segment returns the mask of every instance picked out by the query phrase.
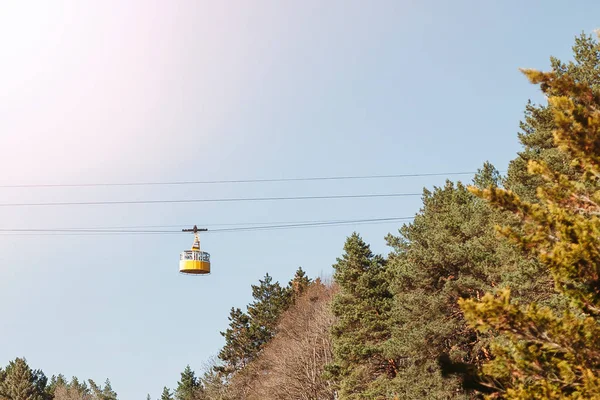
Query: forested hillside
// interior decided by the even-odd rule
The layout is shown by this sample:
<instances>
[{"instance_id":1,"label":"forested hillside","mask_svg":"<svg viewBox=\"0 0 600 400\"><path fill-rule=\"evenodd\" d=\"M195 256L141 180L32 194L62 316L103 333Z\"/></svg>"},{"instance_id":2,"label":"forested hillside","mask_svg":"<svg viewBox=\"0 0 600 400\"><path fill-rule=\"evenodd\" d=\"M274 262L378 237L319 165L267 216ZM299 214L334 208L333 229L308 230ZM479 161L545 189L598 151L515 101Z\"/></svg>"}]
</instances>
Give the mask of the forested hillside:
<instances>
[{"instance_id":1,"label":"forested hillside","mask_svg":"<svg viewBox=\"0 0 600 400\"><path fill-rule=\"evenodd\" d=\"M178 382L149 398L185 400L366 399L600 399L600 218L600 44L590 36L582 35L575 40L571 63L551 58L552 71L545 73L525 69L523 74L545 94L548 104L527 103L518 134L522 149L511 162L505 177L487 161L468 182L445 182L445 186L423 189L422 206L414 220L386 237L389 255L375 254L357 232L348 237L334 266L332 281L307 276L301 267L286 285L275 282L269 274L250 288L254 300L244 309L231 307L228 327L221 333L225 344L206 370L196 373L187 365ZM0 372L0 399L117 399L108 381L102 386L57 376L48 380L40 370L32 370L23 359L16 359Z\"/></svg>"}]
</instances>

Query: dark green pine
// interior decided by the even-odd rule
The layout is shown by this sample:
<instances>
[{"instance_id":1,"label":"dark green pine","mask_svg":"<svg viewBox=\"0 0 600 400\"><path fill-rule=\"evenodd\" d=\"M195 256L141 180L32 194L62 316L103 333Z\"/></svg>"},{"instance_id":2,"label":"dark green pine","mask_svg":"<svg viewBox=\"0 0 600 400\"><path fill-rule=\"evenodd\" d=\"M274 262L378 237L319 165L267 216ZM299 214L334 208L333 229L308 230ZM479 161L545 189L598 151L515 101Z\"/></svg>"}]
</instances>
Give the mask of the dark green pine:
<instances>
[{"instance_id":1,"label":"dark green pine","mask_svg":"<svg viewBox=\"0 0 600 400\"><path fill-rule=\"evenodd\" d=\"M222 361L222 365L216 366L215 369L223 374L228 375L243 368L250 360L253 355L256 351L256 346L250 334L250 320L249 316L238 308L232 308L229 317L229 326L225 332L220 333L225 339L225 344L219 353L218 357Z\"/></svg>"},{"instance_id":2,"label":"dark green pine","mask_svg":"<svg viewBox=\"0 0 600 400\"><path fill-rule=\"evenodd\" d=\"M175 399L180 400L201 400L203 393L203 389L200 381L195 375L195 373L188 364L181 374L181 378L175 391Z\"/></svg>"},{"instance_id":3,"label":"dark green pine","mask_svg":"<svg viewBox=\"0 0 600 400\"><path fill-rule=\"evenodd\" d=\"M289 282L288 286L292 294L292 301L296 299L302 295L311 283L312 281L307 275L305 271L300 267L299 267L296 272L293 279Z\"/></svg>"},{"instance_id":4,"label":"dark green pine","mask_svg":"<svg viewBox=\"0 0 600 400\"><path fill-rule=\"evenodd\" d=\"M255 344L255 352L257 352L274 336L277 323L282 312L286 310L290 303L290 292L284 288L277 282L273 282L272 277L267 273L264 278L260 280L258 285L252 285L252 294L254 301L248 306L247 311L250 318L250 331Z\"/></svg>"},{"instance_id":5,"label":"dark green pine","mask_svg":"<svg viewBox=\"0 0 600 400\"><path fill-rule=\"evenodd\" d=\"M519 195L522 199L532 202L537 202L536 189L544 182L540 176L528 174L527 165L530 160L545 162L554 170L576 179L579 172L570 165L571 160L567 153L559 150L554 144L553 133L556 127L553 118L551 108L547 105L538 105L529 101L526 106L524 119L520 124L520 131L518 135L523 148L516 158L510 162L504 186ZM600 44L589 35L582 34L576 38L573 48L573 61L565 63L551 56L551 67L559 75L568 75L577 82L586 83L596 90L600 89Z\"/></svg>"},{"instance_id":6,"label":"dark green pine","mask_svg":"<svg viewBox=\"0 0 600 400\"><path fill-rule=\"evenodd\" d=\"M0 395L11 400L44 400L50 397L46 391L47 379L41 371L33 371L28 365L25 359L21 358L17 358L10 362L2 375L2 379L0 383Z\"/></svg>"},{"instance_id":7,"label":"dark green pine","mask_svg":"<svg viewBox=\"0 0 600 400\"><path fill-rule=\"evenodd\" d=\"M164 387L161 395L160 400L174 400L172 395L170 391L167 387Z\"/></svg>"},{"instance_id":8,"label":"dark green pine","mask_svg":"<svg viewBox=\"0 0 600 400\"><path fill-rule=\"evenodd\" d=\"M391 329L390 313L393 305L393 296L389 289L389 276L385 261L381 256L373 254L368 246L358 234L354 233L346 241L343 254L334 265L334 278L339 287L339 291L333 299L332 310L337 319L332 329L334 361L328 368L339 387L339 399L356 399L369 398L370 384L376 379L391 372L389 362L385 357L383 345L390 335Z\"/></svg>"}]
</instances>

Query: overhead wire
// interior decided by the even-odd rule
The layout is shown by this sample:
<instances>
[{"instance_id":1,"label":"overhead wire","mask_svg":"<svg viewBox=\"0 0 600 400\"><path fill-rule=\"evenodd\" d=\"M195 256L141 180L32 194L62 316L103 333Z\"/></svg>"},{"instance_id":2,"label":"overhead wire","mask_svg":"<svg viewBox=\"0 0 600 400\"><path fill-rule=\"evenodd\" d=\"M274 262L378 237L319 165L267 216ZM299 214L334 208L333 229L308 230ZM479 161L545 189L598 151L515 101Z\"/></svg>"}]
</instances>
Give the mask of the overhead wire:
<instances>
[{"instance_id":1,"label":"overhead wire","mask_svg":"<svg viewBox=\"0 0 600 400\"><path fill-rule=\"evenodd\" d=\"M168 234L185 234L185 232L173 230L141 230L102 228L0 228L0 235L29 235L58 236L117 235L145 235ZM389 217L385 218L375 218L365 219L343 220L302 222L256 226L211 229L205 233L234 232L257 231L284 229L290 229L314 227L337 226L359 224L376 224L396 222L404 220L410 220L415 217Z\"/></svg>"},{"instance_id":2,"label":"overhead wire","mask_svg":"<svg viewBox=\"0 0 600 400\"><path fill-rule=\"evenodd\" d=\"M156 204L199 203L278 201L320 200L331 199L359 199L421 196L423 193L366 193L364 194L297 196L281 197L251 197L229 198L127 200L105 201L74 201L52 202L12 203L0 203L0 208L22 207L81 206L108 205ZM373 175L322 176L290 178L280 178L186 181L98 183L52 184L10 184L0 185L0 188L40 188L122 186L181 185L210 184L251 183L284 182L383 179L389 179L415 177L442 176L476 174L472 170L461 172L429 173ZM172 231L158 228L174 228L182 225L144 225L140 226L114 227L43 229L0 229L0 235L130 235L181 234L181 231ZM373 224L393 222L401 220L412 219L413 217L388 218L353 220L287 222L279 223L258 222L254 223L218 224L218 226L234 226L229 228L223 228L211 229L210 232L231 232L286 229L354 224Z\"/></svg>"},{"instance_id":3,"label":"overhead wire","mask_svg":"<svg viewBox=\"0 0 600 400\"><path fill-rule=\"evenodd\" d=\"M376 218L353 220L343 219L325 220L279 221L265 221L243 222L213 223L204 223L200 224L203 228L210 227L237 227L254 226L277 225L314 224L320 224L324 222L331 223L342 223L368 221L375 221L413 219L414 217L384 217ZM198 223L186 223L184 224L154 225L129 225L107 226L73 227L68 228L62 227L41 229L44 231L108 231L116 230L121 231L125 230L171 228L181 228L193 226ZM7 229L0 228L0 232L4 231L13 231L13 228ZM29 231L36 228L25 228L24 230ZM210 233L215 229L209 229Z\"/></svg>"},{"instance_id":4,"label":"overhead wire","mask_svg":"<svg viewBox=\"0 0 600 400\"><path fill-rule=\"evenodd\" d=\"M372 224L379 223L396 222L402 220L413 219L413 217L393 217L389 218L372 219L329 222L298 224L277 225L249 227L229 228L214 229L207 232L225 232L248 231L268 230L309 227L330 226L335 226L353 224Z\"/></svg>"},{"instance_id":5,"label":"overhead wire","mask_svg":"<svg viewBox=\"0 0 600 400\"><path fill-rule=\"evenodd\" d=\"M425 173L401 174L360 175L299 177L293 178L269 178L247 179L215 180L199 180L177 181L131 182L82 183L30 184L6 184L0 185L0 188L49 188L72 187L100 187L123 186L150 186L173 185L191 185L214 184L264 183L289 182L314 181L351 180L390 179L417 177L451 176L458 175L472 175L476 173L475 171L461 171L457 172Z\"/></svg>"},{"instance_id":6,"label":"overhead wire","mask_svg":"<svg viewBox=\"0 0 600 400\"><path fill-rule=\"evenodd\" d=\"M114 205L155 204L198 203L248 202L269 201L344 199L400 197L421 196L421 193L368 193L364 194L338 195L323 195L279 197L254 197L199 199L159 199L88 201L37 202L26 203L24 202L0 203L0 208L15 207L77 206ZM176 185L205 184L246 183L315 181L336 180L379 179L437 176L476 174L472 171L465 171L461 172L429 173L369 175L327 176L288 178L243 179L227 180L183 181L143 182L103 183L48 184L10 184L0 185L0 188L40 188L118 186Z\"/></svg>"},{"instance_id":7,"label":"overhead wire","mask_svg":"<svg viewBox=\"0 0 600 400\"><path fill-rule=\"evenodd\" d=\"M150 200L130 200L108 201L81 201L59 202L20 203L0 203L0 207L31 207L54 206L74 206L81 205L85 206L98 205L121 205L144 204L190 203L228 202L245 202L268 201L312 200L335 199L381 198L390 197L402 197L421 196L423 193L382 193L378 194L365 194L343 195L302 196L280 197L255 197L233 198L194 199L172 199Z\"/></svg>"}]
</instances>

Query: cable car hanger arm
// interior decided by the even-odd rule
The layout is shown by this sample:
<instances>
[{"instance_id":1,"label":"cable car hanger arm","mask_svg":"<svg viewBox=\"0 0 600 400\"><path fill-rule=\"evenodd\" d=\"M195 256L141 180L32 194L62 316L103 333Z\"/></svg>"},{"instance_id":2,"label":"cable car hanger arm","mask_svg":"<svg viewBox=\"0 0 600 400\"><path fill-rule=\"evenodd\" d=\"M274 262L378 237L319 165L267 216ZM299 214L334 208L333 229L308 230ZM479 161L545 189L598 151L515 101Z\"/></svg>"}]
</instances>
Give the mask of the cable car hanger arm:
<instances>
[{"instance_id":1,"label":"cable car hanger arm","mask_svg":"<svg viewBox=\"0 0 600 400\"><path fill-rule=\"evenodd\" d=\"M193 232L193 233L209 231L208 230L207 228L198 228L195 224L194 227L191 229L182 229L182 232Z\"/></svg>"}]
</instances>

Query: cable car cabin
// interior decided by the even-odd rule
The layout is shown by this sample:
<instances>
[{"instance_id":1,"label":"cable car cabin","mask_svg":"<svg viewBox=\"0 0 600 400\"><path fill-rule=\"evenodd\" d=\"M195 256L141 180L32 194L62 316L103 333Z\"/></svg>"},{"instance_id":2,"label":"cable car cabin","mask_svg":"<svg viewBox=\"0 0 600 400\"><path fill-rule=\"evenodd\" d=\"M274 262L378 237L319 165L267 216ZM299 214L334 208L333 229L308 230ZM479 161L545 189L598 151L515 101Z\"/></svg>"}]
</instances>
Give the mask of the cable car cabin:
<instances>
[{"instance_id":1,"label":"cable car cabin","mask_svg":"<svg viewBox=\"0 0 600 400\"><path fill-rule=\"evenodd\" d=\"M193 230L183 230L186 231L192 231L195 235L194 241L191 250L187 250L180 253L180 260L179 267L180 273L189 274L202 275L210 273L210 254L206 252L201 251L200 246L200 241L198 233L198 229L195 225Z\"/></svg>"},{"instance_id":2,"label":"cable car cabin","mask_svg":"<svg viewBox=\"0 0 600 400\"><path fill-rule=\"evenodd\" d=\"M210 254L199 250L186 250L180 254L180 260L179 269L181 273L188 274L210 274Z\"/></svg>"}]
</instances>

